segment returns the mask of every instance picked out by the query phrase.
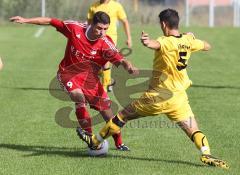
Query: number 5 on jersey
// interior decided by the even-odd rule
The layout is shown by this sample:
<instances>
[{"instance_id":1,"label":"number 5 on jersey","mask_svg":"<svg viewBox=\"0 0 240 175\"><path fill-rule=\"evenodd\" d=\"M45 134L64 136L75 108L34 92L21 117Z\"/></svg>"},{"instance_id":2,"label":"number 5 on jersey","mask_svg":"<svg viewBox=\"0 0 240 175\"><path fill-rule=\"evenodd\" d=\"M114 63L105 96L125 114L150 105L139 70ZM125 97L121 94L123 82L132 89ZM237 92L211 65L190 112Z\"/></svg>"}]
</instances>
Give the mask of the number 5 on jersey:
<instances>
[{"instance_id":1,"label":"number 5 on jersey","mask_svg":"<svg viewBox=\"0 0 240 175\"><path fill-rule=\"evenodd\" d=\"M187 52L179 52L179 58L178 62L182 65L177 65L178 72L179 71L180 71L186 68L187 66L187 59L182 58L186 56L187 56Z\"/></svg>"}]
</instances>

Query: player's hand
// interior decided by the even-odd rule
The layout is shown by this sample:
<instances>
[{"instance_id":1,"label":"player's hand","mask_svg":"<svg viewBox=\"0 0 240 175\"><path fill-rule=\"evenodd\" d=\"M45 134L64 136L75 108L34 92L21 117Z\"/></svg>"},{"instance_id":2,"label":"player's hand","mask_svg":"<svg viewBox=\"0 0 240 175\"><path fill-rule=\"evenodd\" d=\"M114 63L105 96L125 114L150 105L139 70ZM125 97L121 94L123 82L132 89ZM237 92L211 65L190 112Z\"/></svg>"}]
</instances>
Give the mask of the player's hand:
<instances>
[{"instance_id":1,"label":"player's hand","mask_svg":"<svg viewBox=\"0 0 240 175\"><path fill-rule=\"evenodd\" d=\"M131 63L131 62L125 59L123 59L121 63L125 70L128 71L129 74L138 75L139 73L139 72L138 68L134 67Z\"/></svg>"},{"instance_id":2,"label":"player's hand","mask_svg":"<svg viewBox=\"0 0 240 175\"><path fill-rule=\"evenodd\" d=\"M19 23L21 24L26 23L26 19L20 16L15 16L13 18L12 16L9 20L12 22Z\"/></svg>"},{"instance_id":3,"label":"player's hand","mask_svg":"<svg viewBox=\"0 0 240 175\"><path fill-rule=\"evenodd\" d=\"M132 67L128 69L129 74L135 75L139 75L139 69L135 67Z\"/></svg>"},{"instance_id":4,"label":"player's hand","mask_svg":"<svg viewBox=\"0 0 240 175\"><path fill-rule=\"evenodd\" d=\"M142 43L144 46L148 46L149 42L150 44L150 39L148 34L143 31L142 30L141 38L140 39Z\"/></svg>"},{"instance_id":5,"label":"player's hand","mask_svg":"<svg viewBox=\"0 0 240 175\"><path fill-rule=\"evenodd\" d=\"M126 44L128 47L129 48L133 47L132 46L132 40L130 39L129 38L126 42Z\"/></svg>"}]
</instances>

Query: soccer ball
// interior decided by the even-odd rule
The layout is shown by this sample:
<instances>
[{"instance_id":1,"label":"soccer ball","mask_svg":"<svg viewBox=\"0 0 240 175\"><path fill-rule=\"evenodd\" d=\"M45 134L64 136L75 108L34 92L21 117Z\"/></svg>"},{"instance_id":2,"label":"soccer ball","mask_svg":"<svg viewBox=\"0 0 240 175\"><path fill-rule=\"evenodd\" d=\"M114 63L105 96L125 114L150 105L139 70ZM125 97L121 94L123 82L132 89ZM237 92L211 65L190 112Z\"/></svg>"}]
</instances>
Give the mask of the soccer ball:
<instances>
[{"instance_id":1,"label":"soccer ball","mask_svg":"<svg viewBox=\"0 0 240 175\"><path fill-rule=\"evenodd\" d=\"M93 150L89 148L88 149L88 155L91 156L103 156L107 154L108 152L109 144L107 140L104 140L101 144L99 149L95 150Z\"/></svg>"}]
</instances>

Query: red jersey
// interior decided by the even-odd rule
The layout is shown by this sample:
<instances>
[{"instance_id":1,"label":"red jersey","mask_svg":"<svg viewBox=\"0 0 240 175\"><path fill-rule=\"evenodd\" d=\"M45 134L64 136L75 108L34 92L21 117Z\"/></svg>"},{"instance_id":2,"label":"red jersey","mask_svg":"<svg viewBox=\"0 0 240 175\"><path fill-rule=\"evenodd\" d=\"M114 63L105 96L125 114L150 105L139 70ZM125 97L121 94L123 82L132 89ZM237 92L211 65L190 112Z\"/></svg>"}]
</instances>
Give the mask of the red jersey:
<instances>
[{"instance_id":1,"label":"red jersey","mask_svg":"<svg viewBox=\"0 0 240 175\"><path fill-rule=\"evenodd\" d=\"M71 72L71 74L80 74L84 75L86 73L87 75L92 74L93 78L97 76L100 69L109 61L117 66L118 66L123 58L123 56L119 53L110 37L105 36L94 41L92 41L88 38L86 34L91 26L74 21L61 21L57 19L53 18L50 23L53 26L60 32L68 39L64 57L59 66L59 72Z\"/></svg>"}]
</instances>

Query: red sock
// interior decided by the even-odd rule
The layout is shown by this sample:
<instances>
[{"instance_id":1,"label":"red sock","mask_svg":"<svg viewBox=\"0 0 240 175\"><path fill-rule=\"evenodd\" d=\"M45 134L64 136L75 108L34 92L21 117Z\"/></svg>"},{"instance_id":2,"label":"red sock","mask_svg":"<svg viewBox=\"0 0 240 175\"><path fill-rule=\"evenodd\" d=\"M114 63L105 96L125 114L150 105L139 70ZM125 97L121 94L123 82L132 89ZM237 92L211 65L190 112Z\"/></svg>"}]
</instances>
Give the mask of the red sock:
<instances>
[{"instance_id":1,"label":"red sock","mask_svg":"<svg viewBox=\"0 0 240 175\"><path fill-rule=\"evenodd\" d=\"M86 107L82 105L81 106L78 104L76 104L76 113L77 119L79 123L80 126L86 131L91 134L92 134L92 121L90 116L88 112Z\"/></svg>"},{"instance_id":2,"label":"red sock","mask_svg":"<svg viewBox=\"0 0 240 175\"><path fill-rule=\"evenodd\" d=\"M115 145L116 147L122 144L122 138L121 133L117 133L119 134L116 134L112 136L115 142Z\"/></svg>"}]
</instances>

